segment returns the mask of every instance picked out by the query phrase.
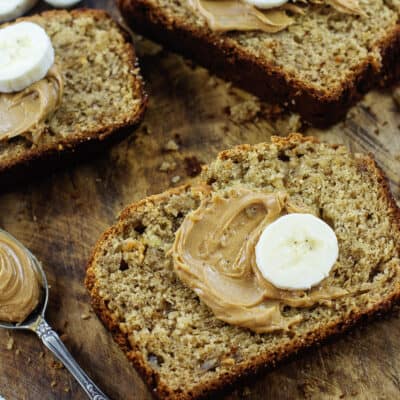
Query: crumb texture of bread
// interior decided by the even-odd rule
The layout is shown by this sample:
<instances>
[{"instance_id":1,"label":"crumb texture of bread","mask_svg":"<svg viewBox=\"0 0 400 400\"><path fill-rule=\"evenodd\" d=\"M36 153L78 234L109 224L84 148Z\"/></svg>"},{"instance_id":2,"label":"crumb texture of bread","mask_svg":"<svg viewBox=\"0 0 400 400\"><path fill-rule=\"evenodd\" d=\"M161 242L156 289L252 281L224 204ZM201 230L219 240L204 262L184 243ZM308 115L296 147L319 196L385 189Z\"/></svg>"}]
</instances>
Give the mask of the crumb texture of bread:
<instances>
[{"instance_id":1,"label":"crumb texture of bread","mask_svg":"<svg viewBox=\"0 0 400 400\"><path fill-rule=\"evenodd\" d=\"M351 325L361 317L384 309L400 296L400 239L399 212L387 188L384 178L372 159L367 156L350 154L344 147L328 145L296 135L285 138L276 138L269 144L245 145L223 152L203 172L202 178L214 191L222 192L236 185L266 192L286 191L292 199L308 206L333 228L339 240L340 256L328 278L328 283L346 289L349 294L332 302L308 308L284 307L284 315L291 316L301 314L304 320L292 331L256 334L249 330L229 325L215 318L212 313L198 298L193 291L183 285L175 275L169 251L174 240L174 235L186 215L197 207L205 194L195 188L183 187L148 198L127 208L121 215L117 224L107 231L98 243L88 268L86 281L97 313L112 332L132 362L142 373L159 398L178 399L191 399L218 389L263 366L268 365Z\"/></svg>"},{"instance_id":2,"label":"crumb texture of bread","mask_svg":"<svg viewBox=\"0 0 400 400\"><path fill-rule=\"evenodd\" d=\"M290 104L299 101L332 105L330 109L339 116L339 111L333 108L347 107L371 86L382 82L391 74L396 74L397 57L400 38L399 18L400 4L399 0L359 0L365 16L345 15L326 5L308 5L303 15L293 15L295 23L283 31L272 34L259 31L241 32L214 32L209 29L204 18L194 12L187 0L117 0L122 13L133 28L143 32L185 54L245 88L269 100L283 102L310 120L327 120L332 117L322 106L317 115L303 104ZM207 60L207 50L213 58ZM179 36L183 40L174 42ZM391 53L391 58L385 55ZM233 64L237 64L238 71ZM267 96L272 91L273 95Z\"/></svg>"},{"instance_id":3,"label":"crumb texture of bread","mask_svg":"<svg viewBox=\"0 0 400 400\"><path fill-rule=\"evenodd\" d=\"M103 10L79 10L70 11L50 11L20 19L37 23L43 27L50 37L55 51L55 61L64 79L64 91L60 108L39 128L42 132L40 140L35 144L21 136L0 143L0 170L8 168L22 161L37 157L50 150L62 151L64 147L74 147L80 143L90 140L100 140L120 128L136 124L140 119L144 109L145 99L142 81L136 61L136 57L128 36Z\"/></svg>"}]
</instances>

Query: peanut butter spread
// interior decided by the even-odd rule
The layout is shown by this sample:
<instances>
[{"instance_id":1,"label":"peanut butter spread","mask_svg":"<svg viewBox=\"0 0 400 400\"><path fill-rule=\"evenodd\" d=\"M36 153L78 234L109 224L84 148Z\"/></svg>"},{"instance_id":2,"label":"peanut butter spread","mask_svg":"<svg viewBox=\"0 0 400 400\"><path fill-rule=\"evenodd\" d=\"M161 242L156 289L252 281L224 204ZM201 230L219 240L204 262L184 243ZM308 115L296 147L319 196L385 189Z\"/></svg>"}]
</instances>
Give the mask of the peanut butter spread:
<instances>
[{"instance_id":1,"label":"peanut butter spread","mask_svg":"<svg viewBox=\"0 0 400 400\"><path fill-rule=\"evenodd\" d=\"M301 14L305 13L307 8L292 3L299 3L303 5L312 4L322 5L326 3L342 13L357 15L364 15L358 0L297 0L272 9L261 10L243 0L188 0L192 7L205 18L210 29L217 31L233 31L231 30L243 31L258 30L270 33L275 33L283 30L295 22L293 18L288 15L287 12Z\"/></svg>"},{"instance_id":2,"label":"peanut butter spread","mask_svg":"<svg viewBox=\"0 0 400 400\"><path fill-rule=\"evenodd\" d=\"M61 102L63 91L63 78L58 68L54 65L49 71L45 78L33 84L27 88L19 92L10 94L0 93L0 140L7 140L19 135L24 135L33 142L37 141L42 130L39 129L49 116L56 111Z\"/></svg>"},{"instance_id":3,"label":"peanut butter spread","mask_svg":"<svg viewBox=\"0 0 400 400\"><path fill-rule=\"evenodd\" d=\"M198 295L203 302L210 308L216 317L230 324L248 328L257 333L263 333L278 330L289 330L291 326L301 321L302 317L300 313L290 316L283 315L282 310L284 306L295 307L309 307L317 303L331 305L331 300L342 296L347 293L344 289L329 287L323 282L312 290L304 291L291 291L278 289L264 279L256 265L255 254L255 246L262 231L277 218L285 214L295 212L309 212L309 210L292 204L285 193L266 194L242 188L231 189L227 196L215 194L202 201L199 208L187 216L178 231L172 249L175 271L179 278Z\"/></svg>"},{"instance_id":4,"label":"peanut butter spread","mask_svg":"<svg viewBox=\"0 0 400 400\"><path fill-rule=\"evenodd\" d=\"M0 230L0 321L5 322L23 322L38 305L40 298L40 279L37 270L31 257L23 247L11 237Z\"/></svg>"}]
</instances>

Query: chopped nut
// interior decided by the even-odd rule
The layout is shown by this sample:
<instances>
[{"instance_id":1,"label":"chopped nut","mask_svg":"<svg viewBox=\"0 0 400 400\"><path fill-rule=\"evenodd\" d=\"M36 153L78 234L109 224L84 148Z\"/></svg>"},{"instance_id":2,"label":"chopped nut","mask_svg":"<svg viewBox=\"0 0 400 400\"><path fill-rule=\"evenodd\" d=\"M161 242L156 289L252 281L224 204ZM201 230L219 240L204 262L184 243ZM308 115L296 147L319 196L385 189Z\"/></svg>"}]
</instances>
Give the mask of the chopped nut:
<instances>
[{"instance_id":1,"label":"chopped nut","mask_svg":"<svg viewBox=\"0 0 400 400\"><path fill-rule=\"evenodd\" d=\"M233 358L229 357L225 358L221 360L221 365L226 366L230 366L235 364L235 360Z\"/></svg>"},{"instance_id":2,"label":"chopped nut","mask_svg":"<svg viewBox=\"0 0 400 400\"><path fill-rule=\"evenodd\" d=\"M57 383L54 379L51 383L51 387L54 388L57 384Z\"/></svg>"},{"instance_id":3,"label":"chopped nut","mask_svg":"<svg viewBox=\"0 0 400 400\"><path fill-rule=\"evenodd\" d=\"M90 318L90 315L85 313L83 313L82 315L81 313L81 318L82 320L86 320Z\"/></svg>"}]
</instances>

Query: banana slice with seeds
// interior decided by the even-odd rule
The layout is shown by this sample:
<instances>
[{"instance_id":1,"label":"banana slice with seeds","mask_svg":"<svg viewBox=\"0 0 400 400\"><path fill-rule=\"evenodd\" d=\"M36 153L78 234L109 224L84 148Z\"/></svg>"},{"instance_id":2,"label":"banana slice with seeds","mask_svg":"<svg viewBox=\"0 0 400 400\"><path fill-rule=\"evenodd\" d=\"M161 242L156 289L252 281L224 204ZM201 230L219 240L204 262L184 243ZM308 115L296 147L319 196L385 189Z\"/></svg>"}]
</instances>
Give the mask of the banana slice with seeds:
<instances>
[{"instance_id":1,"label":"banana slice with seeds","mask_svg":"<svg viewBox=\"0 0 400 400\"><path fill-rule=\"evenodd\" d=\"M318 284L328 276L338 257L339 251L337 238L330 226L320 219L310 214L293 213L281 217L265 228L259 239L255 249L257 266L265 279L278 288L290 290L306 290Z\"/></svg>"}]
</instances>

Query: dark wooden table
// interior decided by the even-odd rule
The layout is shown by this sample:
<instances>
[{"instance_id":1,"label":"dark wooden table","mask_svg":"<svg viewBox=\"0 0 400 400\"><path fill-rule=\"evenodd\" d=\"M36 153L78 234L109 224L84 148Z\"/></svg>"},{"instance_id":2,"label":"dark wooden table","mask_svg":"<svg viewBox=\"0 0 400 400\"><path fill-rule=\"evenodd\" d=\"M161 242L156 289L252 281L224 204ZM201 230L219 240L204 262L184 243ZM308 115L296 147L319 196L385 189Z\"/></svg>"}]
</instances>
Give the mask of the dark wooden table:
<instances>
[{"instance_id":1,"label":"dark wooden table","mask_svg":"<svg viewBox=\"0 0 400 400\"><path fill-rule=\"evenodd\" d=\"M113 400L142 400L151 398L147 389L91 310L89 298L83 285L86 264L92 247L102 231L111 224L122 207L149 194L155 193L189 180L196 172L197 162L209 162L219 150L244 142L254 143L268 140L272 134L282 135L292 130L299 129L328 141L344 143L355 151L372 152L388 176L396 198L400 199L400 113L389 91L369 94L358 106L352 109L346 121L326 131L304 129L295 115L271 118L271 108L253 97L212 76L205 70L137 36L135 41L150 100L145 120L135 133L96 158L69 167L0 195L0 226L13 234L32 250L44 264L51 286L48 320L57 330L75 358ZM384 319L356 329L342 337L290 360L229 395L225 399L336 399L340 398L383 399L400 398L400 320L395 312ZM8 400L82 400L87 398L65 369L61 367L33 334L0 332L0 394ZM87 1L83 5L108 9L116 19L120 17L112 1ZM164 152L165 144L172 139L179 144L179 151ZM165 161L177 164L173 171L161 172L160 166Z\"/></svg>"}]
</instances>

